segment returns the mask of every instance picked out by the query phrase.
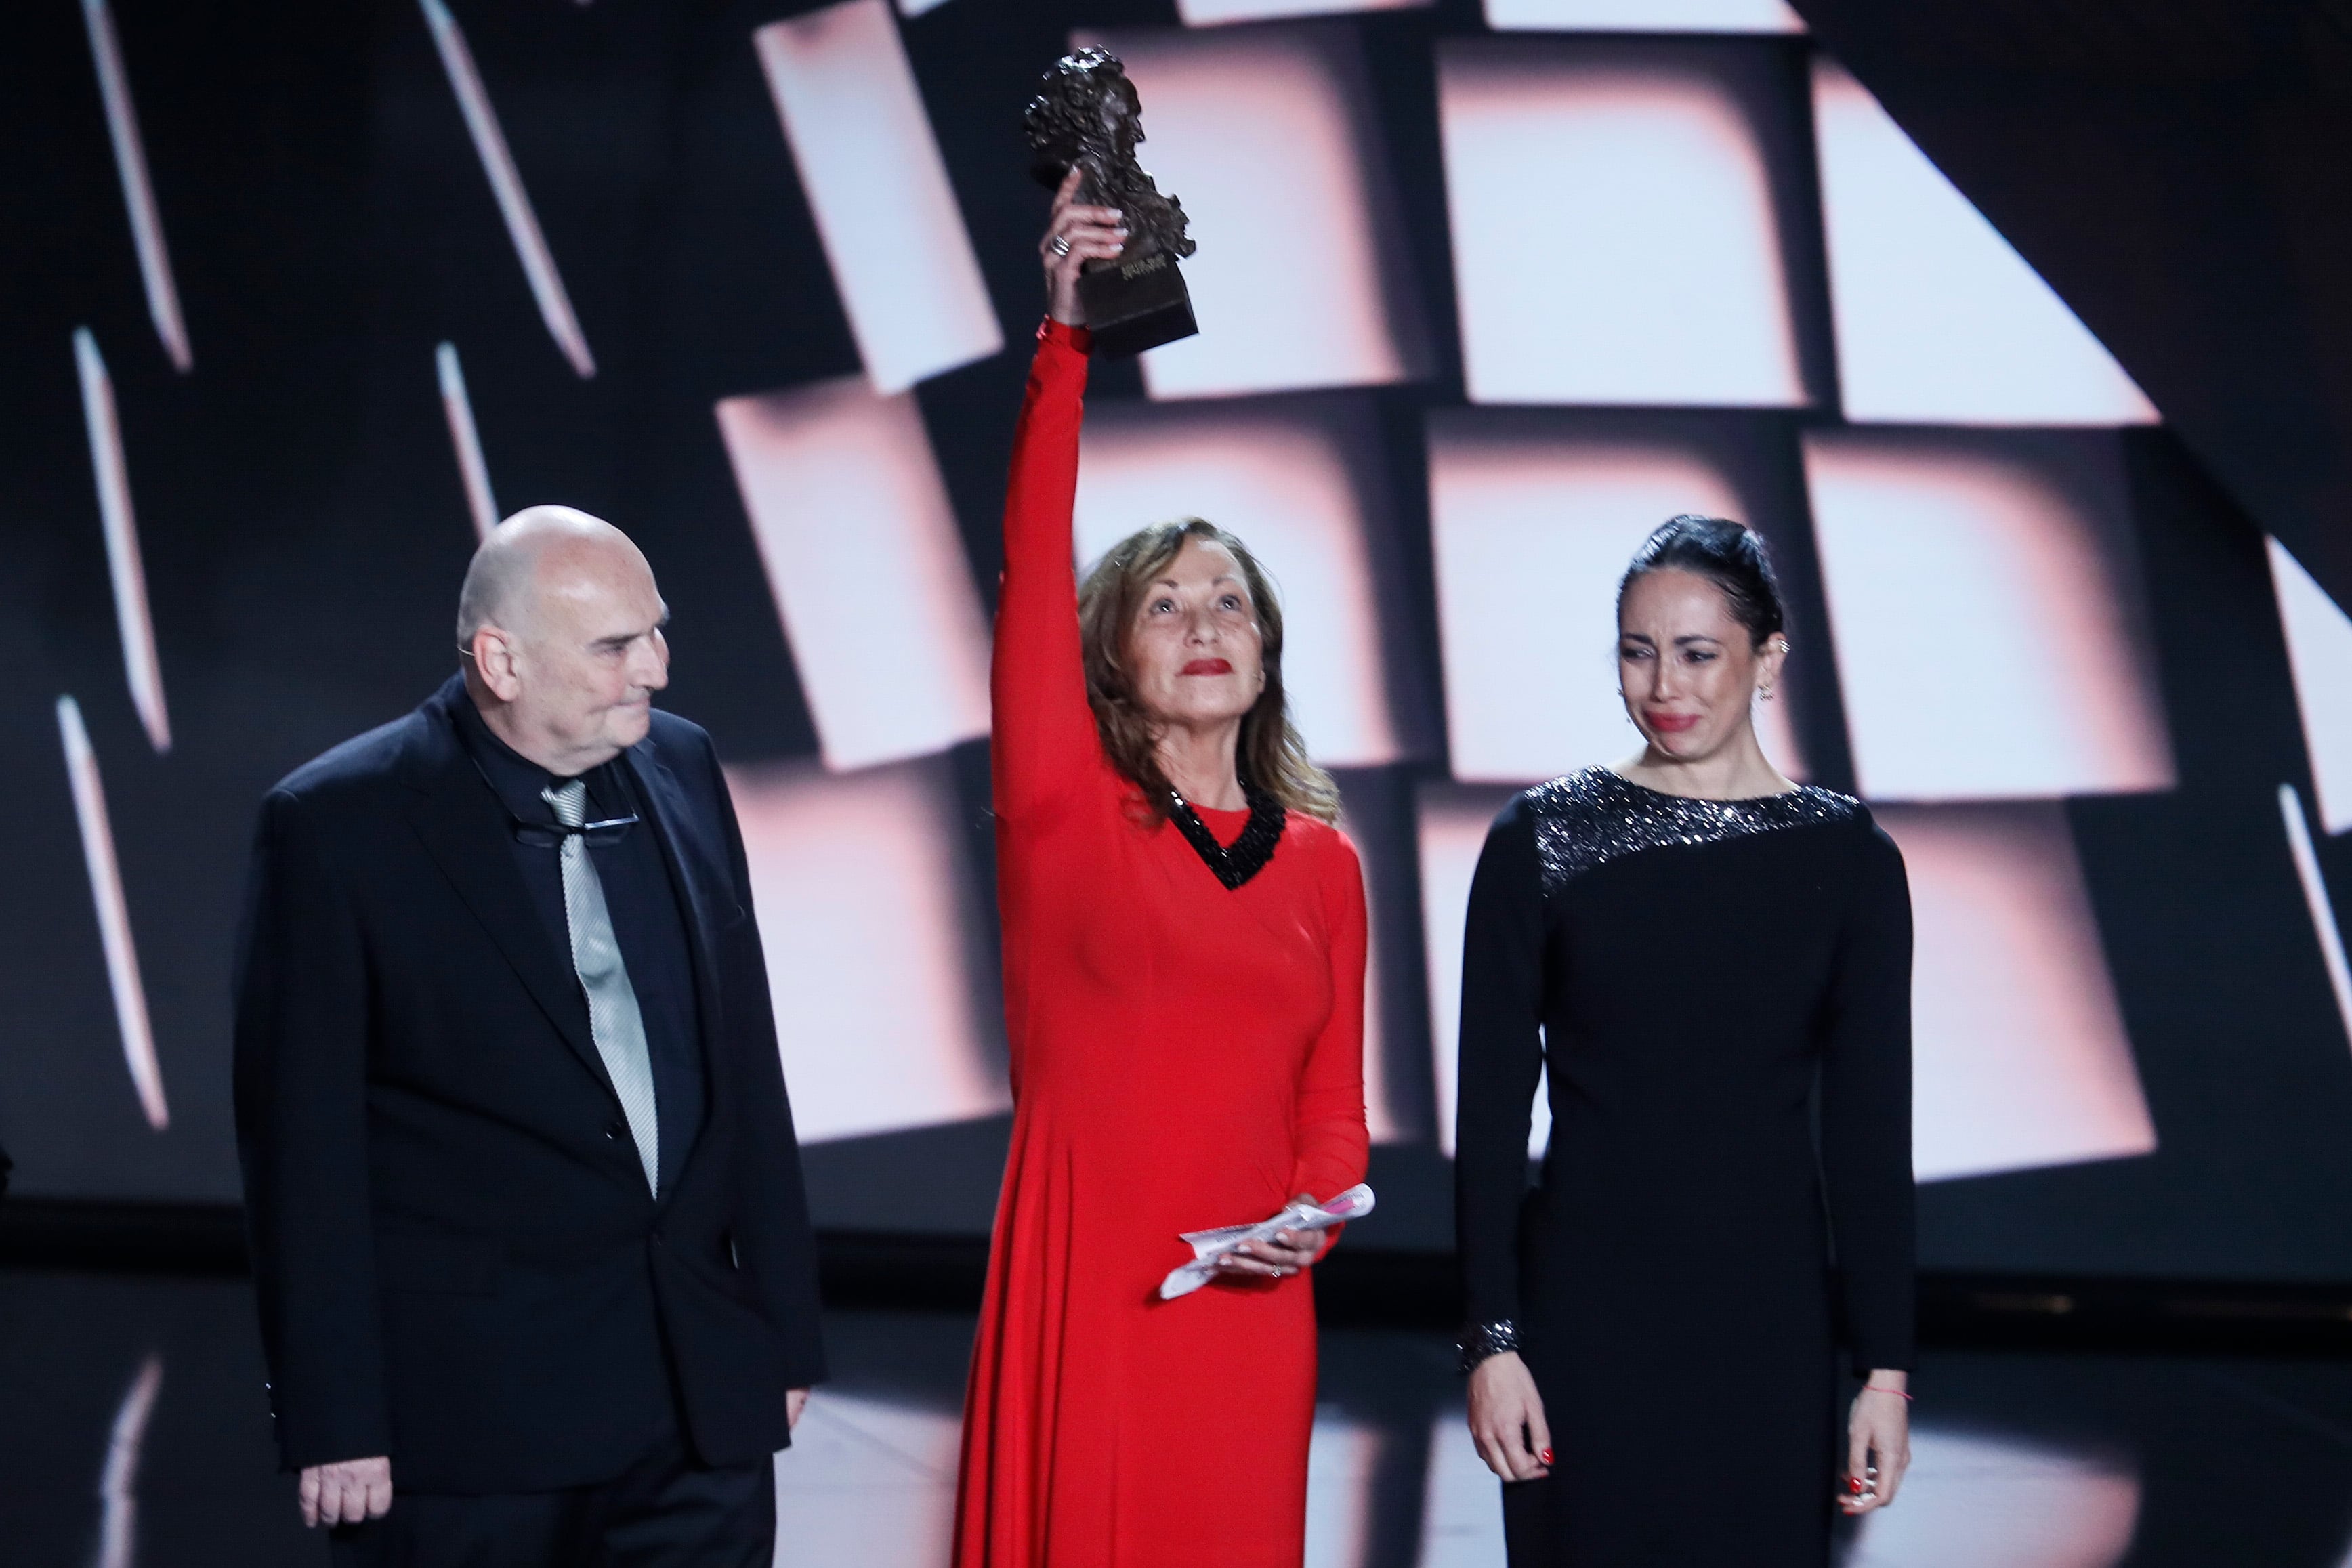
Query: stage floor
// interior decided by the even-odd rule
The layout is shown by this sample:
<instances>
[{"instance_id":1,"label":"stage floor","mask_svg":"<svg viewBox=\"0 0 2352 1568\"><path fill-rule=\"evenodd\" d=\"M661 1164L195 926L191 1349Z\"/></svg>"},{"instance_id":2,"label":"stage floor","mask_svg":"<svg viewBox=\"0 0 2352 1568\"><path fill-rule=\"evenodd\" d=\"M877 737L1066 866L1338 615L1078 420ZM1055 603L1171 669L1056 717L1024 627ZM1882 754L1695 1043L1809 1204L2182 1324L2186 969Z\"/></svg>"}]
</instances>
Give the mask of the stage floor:
<instances>
[{"instance_id":1,"label":"stage floor","mask_svg":"<svg viewBox=\"0 0 2352 1568\"><path fill-rule=\"evenodd\" d=\"M1930 1354L1920 1375L1916 1466L1899 1504L1846 1545L1845 1568L2352 1568L2352 1362L1947 1350ZM247 1286L238 1281L0 1272L0 1559L10 1568L204 1568L324 1563L321 1544L296 1521L290 1480L273 1474ZM836 1381L820 1392L779 1472L782 1564L934 1568L944 1561L969 1318L859 1310L830 1322ZM1441 1335L1349 1328L1327 1333L1310 1500L1308 1568L1497 1568L1502 1562L1496 1491L1460 1427L1460 1386ZM1671 1456L1661 1456L1661 1507L1673 1507ZM1234 1390L1235 1419L1248 1419L1246 1391Z\"/></svg>"}]
</instances>

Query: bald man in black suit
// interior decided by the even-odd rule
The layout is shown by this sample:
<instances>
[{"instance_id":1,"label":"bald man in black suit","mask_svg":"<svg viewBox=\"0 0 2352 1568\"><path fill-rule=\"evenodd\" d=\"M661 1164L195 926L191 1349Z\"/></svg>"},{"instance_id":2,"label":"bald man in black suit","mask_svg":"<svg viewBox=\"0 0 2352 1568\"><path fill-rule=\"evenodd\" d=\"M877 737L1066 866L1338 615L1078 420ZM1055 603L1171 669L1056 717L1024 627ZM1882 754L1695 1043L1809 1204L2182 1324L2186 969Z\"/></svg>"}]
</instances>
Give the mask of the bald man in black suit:
<instances>
[{"instance_id":1,"label":"bald man in black suit","mask_svg":"<svg viewBox=\"0 0 2352 1568\"><path fill-rule=\"evenodd\" d=\"M342 745L288 777L264 802L239 948L236 1061L238 1137L278 1437L308 1522L329 1525L337 1559L360 1563L768 1565L775 1531L772 1462L824 1368L812 1239L741 841L719 763L704 731L650 705L667 680L666 611L644 558L617 528L565 508L540 507L509 519L478 552L460 600L461 671L407 717Z\"/></svg>"}]
</instances>

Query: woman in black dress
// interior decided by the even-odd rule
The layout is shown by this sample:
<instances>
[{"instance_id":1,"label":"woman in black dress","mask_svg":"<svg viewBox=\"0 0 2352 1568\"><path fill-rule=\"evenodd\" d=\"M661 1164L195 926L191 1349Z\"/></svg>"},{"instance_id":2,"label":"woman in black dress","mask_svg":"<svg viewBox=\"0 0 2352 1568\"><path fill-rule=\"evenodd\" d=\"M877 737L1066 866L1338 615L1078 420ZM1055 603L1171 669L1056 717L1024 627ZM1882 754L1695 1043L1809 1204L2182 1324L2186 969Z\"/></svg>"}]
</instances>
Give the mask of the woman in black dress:
<instances>
[{"instance_id":1,"label":"woman in black dress","mask_svg":"<svg viewBox=\"0 0 2352 1568\"><path fill-rule=\"evenodd\" d=\"M1661 526L1636 556L1619 591L1620 683L1645 749L1617 768L1591 768L1524 792L1496 820L1470 896L1463 981L1457 1152L1457 1228L1469 1312L1470 1425L1482 1456L1501 1478L1511 1568L1824 1568L1833 1508L1859 1515L1891 1501L1908 1459L1906 1371L1913 1358L1913 1182L1910 1162L1910 907L1900 853L1856 800L1788 781L1763 757L1752 727L1752 701L1769 698L1787 652L1781 602L1759 539L1737 523L1684 516ZM1531 1099L1548 1060L1553 1125L1539 1184L1528 1190ZM1837 1434L1840 1346L1862 1385Z\"/></svg>"}]
</instances>

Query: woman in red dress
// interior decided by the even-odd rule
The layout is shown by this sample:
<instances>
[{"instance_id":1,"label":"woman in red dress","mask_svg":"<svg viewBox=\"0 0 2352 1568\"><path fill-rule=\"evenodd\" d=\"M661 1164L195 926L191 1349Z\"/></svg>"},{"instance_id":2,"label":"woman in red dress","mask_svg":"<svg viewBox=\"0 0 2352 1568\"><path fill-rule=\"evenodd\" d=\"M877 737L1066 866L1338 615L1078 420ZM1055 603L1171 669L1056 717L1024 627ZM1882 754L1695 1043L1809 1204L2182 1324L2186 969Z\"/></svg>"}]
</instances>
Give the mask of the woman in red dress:
<instances>
[{"instance_id":1,"label":"woman in red dress","mask_svg":"<svg viewBox=\"0 0 2352 1568\"><path fill-rule=\"evenodd\" d=\"M1337 797L1288 725L1280 675L1281 615L1264 576L1237 540L1198 520L1148 528L1110 550L1078 591L1071 525L1088 342L1074 287L1081 264L1119 252L1117 212L1076 204L1066 183L1045 243L1049 301L1013 455L994 658L992 754L1006 998L1016 1110L968 1392L955 1538L956 1568L1297 1568L1317 1366L1308 1236L1255 1249L1202 1291L1163 1302L1159 1282L1192 1254L1178 1233L1265 1218L1300 1195L1327 1200L1361 1179L1367 1154L1360 1061L1366 932L1360 874L1353 847L1331 824Z\"/></svg>"}]
</instances>

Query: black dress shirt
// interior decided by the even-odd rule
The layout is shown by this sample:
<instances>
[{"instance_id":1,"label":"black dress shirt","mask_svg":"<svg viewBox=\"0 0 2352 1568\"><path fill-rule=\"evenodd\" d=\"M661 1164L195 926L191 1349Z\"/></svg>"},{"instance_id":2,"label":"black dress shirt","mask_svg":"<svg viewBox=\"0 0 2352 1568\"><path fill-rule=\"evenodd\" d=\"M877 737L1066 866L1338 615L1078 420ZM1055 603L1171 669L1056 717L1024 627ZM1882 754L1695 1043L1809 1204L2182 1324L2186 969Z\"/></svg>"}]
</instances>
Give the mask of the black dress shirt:
<instances>
[{"instance_id":1,"label":"black dress shirt","mask_svg":"<svg viewBox=\"0 0 2352 1568\"><path fill-rule=\"evenodd\" d=\"M686 919L651 823L624 759L617 758L585 773L587 821L636 815L641 820L612 843L592 844L590 851L643 1022L656 1092L660 1192L667 1197L704 1121L705 1095L698 1011ZM469 698L454 704L461 737L508 812L523 822L556 827L556 817L541 792L565 781L510 748L492 733ZM509 834L510 848L533 904L567 964L572 950L558 846L525 843Z\"/></svg>"}]
</instances>

